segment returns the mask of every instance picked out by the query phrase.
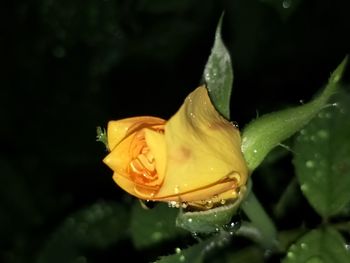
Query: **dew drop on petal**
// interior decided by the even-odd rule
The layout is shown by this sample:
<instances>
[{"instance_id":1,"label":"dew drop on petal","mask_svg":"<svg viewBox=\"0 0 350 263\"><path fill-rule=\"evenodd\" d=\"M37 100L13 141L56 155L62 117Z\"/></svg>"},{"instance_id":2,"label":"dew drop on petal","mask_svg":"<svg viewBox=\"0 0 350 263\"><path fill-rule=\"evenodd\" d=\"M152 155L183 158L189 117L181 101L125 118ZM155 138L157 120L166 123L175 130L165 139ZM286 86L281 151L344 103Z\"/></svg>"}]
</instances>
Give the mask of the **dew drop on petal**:
<instances>
[{"instance_id":1,"label":"dew drop on petal","mask_svg":"<svg viewBox=\"0 0 350 263\"><path fill-rule=\"evenodd\" d=\"M212 200L207 200L205 204L205 206L208 210L209 209L213 207L213 203Z\"/></svg>"}]
</instances>

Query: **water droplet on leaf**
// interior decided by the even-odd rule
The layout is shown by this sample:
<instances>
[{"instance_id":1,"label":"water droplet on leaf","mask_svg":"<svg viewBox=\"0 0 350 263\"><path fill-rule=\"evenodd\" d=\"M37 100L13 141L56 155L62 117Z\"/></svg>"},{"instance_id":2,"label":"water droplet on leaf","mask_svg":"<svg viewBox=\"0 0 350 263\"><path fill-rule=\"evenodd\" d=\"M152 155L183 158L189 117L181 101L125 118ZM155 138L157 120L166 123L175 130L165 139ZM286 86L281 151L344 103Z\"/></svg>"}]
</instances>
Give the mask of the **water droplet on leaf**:
<instances>
[{"instance_id":1,"label":"water droplet on leaf","mask_svg":"<svg viewBox=\"0 0 350 263\"><path fill-rule=\"evenodd\" d=\"M301 190L304 191L308 191L309 188L307 184L302 184L301 186Z\"/></svg>"},{"instance_id":2,"label":"water droplet on leaf","mask_svg":"<svg viewBox=\"0 0 350 263\"><path fill-rule=\"evenodd\" d=\"M290 260L291 259L295 258L295 254L294 253L289 251L287 254L287 256Z\"/></svg>"},{"instance_id":3,"label":"water droplet on leaf","mask_svg":"<svg viewBox=\"0 0 350 263\"><path fill-rule=\"evenodd\" d=\"M301 243L300 246L302 249L307 249L308 245L305 243Z\"/></svg>"},{"instance_id":4,"label":"water droplet on leaf","mask_svg":"<svg viewBox=\"0 0 350 263\"><path fill-rule=\"evenodd\" d=\"M315 165L314 161L310 160L309 159L306 163L306 167L309 168L313 168Z\"/></svg>"}]
</instances>

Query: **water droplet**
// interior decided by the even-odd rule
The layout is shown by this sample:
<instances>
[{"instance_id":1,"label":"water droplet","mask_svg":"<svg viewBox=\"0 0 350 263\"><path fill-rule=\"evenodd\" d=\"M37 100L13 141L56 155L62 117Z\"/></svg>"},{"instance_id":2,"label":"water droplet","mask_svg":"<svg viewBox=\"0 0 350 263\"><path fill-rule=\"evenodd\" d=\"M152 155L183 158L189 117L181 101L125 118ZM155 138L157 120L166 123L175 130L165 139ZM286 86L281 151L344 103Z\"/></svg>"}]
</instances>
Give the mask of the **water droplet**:
<instances>
[{"instance_id":1,"label":"water droplet","mask_svg":"<svg viewBox=\"0 0 350 263\"><path fill-rule=\"evenodd\" d=\"M188 207L188 203L186 202L182 202L181 207L183 208L187 208Z\"/></svg>"},{"instance_id":2,"label":"water droplet","mask_svg":"<svg viewBox=\"0 0 350 263\"><path fill-rule=\"evenodd\" d=\"M349 251L350 251L350 244L345 244L345 249Z\"/></svg>"},{"instance_id":3,"label":"water droplet","mask_svg":"<svg viewBox=\"0 0 350 263\"><path fill-rule=\"evenodd\" d=\"M177 247L178 248L175 248L176 255L177 254L181 253L181 248Z\"/></svg>"},{"instance_id":4,"label":"water droplet","mask_svg":"<svg viewBox=\"0 0 350 263\"><path fill-rule=\"evenodd\" d=\"M319 130L317 133L317 135L320 137L318 138L327 139L329 137L329 133L325 130Z\"/></svg>"},{"instance_id":5,"label":"water droplet","mask_svg":"<svg viewBox=\"0 0 350 263\"><path fill-rule=\"evenodd\" d=\"M179 259L181 263L182 262L185 261L185 256L184 255L180 255Z\"/></svg>"},{"instance_id":6,"label":"water droplet","mask_svg":"<svg viewBox=\"0 0 350 263\"><path fill-rule=\"evenodd\" d=\"M196 232L191 232L192 237L196 239L198 239L198 233Z\"/></svg>"},{"instance_id":7,"label":"water droplet","mask_svg":"<svg viewBox=\"0 0 350 263\"><path fill-rule=\"evenodd\" d=\"M238 221L233 221L229 223L222 226L224 227L222 227L225 231L229 232L230 235L233 235L240 226L240 222Z\"/></svg>"},{"instance_id":8,"label":"water droplet","mask_svg":"<svg viewBox=\"0 0 350 263\"><path fill-rule=\"evenodd\" d=\"M226 202L226 200L225 199L221 199L220 202L220 204L224 205Z\"/></svg>"},{"instance_id":9,"label":"water droplet","mask_svg":"<svg viewBox=\"0 0 350 263\"><path fill-rule=\"evenodd\" d=\"M175 185L174 192L176 194L178 194L180 190L178 184L176 187Z\"/></svg>"},{"instance_id":10,"label":"water droplet","mask_svg":"<svg viewBox=\"0 0 350 263\"><path fill-rule=\"evenodd\" d=\"M307 184L302 184L301 186L301 190L304 192L308 191L309 188Z\"/></svg>"},{"instance_id":11,"label":"water droplet","mask_svg":"<svg viewBox=\"0 0 350 263\"><path fill-rule=\"evenodd\" d=\"M284 0L282 3L283 8L287 9L291 7L292 1L293 0Z\"/></svg>"},{"instance_id":12,"label":"water droplet","mask_svg":"<svg viewBox=\"0 0 350 263\"><path fill-rule=\"evenodd\" d=\"M161 240L163 235L162 234L162 233L157 231L157 232L152 233L151 238L152 239L156 241L157 241Z\"/></svg>"},{"instance_id":13,"label":"water droplet","mask_svg":"<svg viewBox=\"0 0 350 263\"><path fill-rule=\"evenodd\" d=\"M239 127L238 123L235 121L231 121L231 123L234 127L238 129Z\"/></svg>"},{"instance_id":14,"label":"water droplet","mask_svg":"<svg viewBox=\"0 0 350 263\"><path fill-rule=\"evenodd\" d=\"M196 117L196 115L195 114L191 112L190 115L194 120Z\"/></svg>"},{"instance_id":15,"label":"water droplet","mask_svg":"<svg viewBox=\"0 0 350 263\"><path fill-rule=\"evenodd\" d=\"M304 100L300 99L299 102L300 104L304 104Z\"/></svg>"},{"instance_id":16,"label":"water droplet","mask_svg":"<svg viewBox=\"0 0 350 263\"><path fill-rule=\"evenodd\" d=\"M287 254L287 256L290 260L291 259L295 258L295 254L294 253L289 251Z\"/></svg>"},{"instance_id":17,"label":"water droplet","mask_svg":"<svg viewBox=\"0 0 350 263\"><path fill-rule=\"evenodd\" d=\"M179 208L180 206L180 204L178 202L174 201L170 201L169 203L168 201L168 206L171 208Z\"/></svg>"},{"instance_id":18,"label":"water droplet","mask_svg":"<svg viewBox=\"0 0 350 263\"><path fill-rule=\"evenodd\" d=\"M214 205L212 200L207 200L205 204L205 207L208 209L212 208L213 206Z\"/></svg>"},{"instance_id":19,"label":"water droplet","mask_svg":"<svg viewBox=\"0 0 350 263\"><path fill-rule=\"evenodd\" d=\"M302 249L307 249L308 245L305 243L301 243L300 246Z\"/></svg>"},{"instance_id":20,"label":"water droplet","mask_svg":"<svg viewBox=\"0 0 350 263\"><path fill-rule=\"evenodd\" d=\"M257 149L254 149L253 152L256 153L258 152Z\"/></svg>"},{"instance_id":21,"label":"water droplet","mask_svg":"<svg viewBox=\"0 0 350 263\"><path fill-rule=\"evenodd\" d=\"M309 168L313 168L315 165L314 161L310 160L309 159L306 163L306 167Z\"/></svg>"},{"instance_id":22,"label":"water droplet","mask_svg":"<svg viewBox=\"0 0 350 263\"><path fill-rule=\"evenodd\" d=\"M332 116L332 114L330 113L326 113L325 116L326 118L330 119Z\"/></svg>"},{"instance_id":23,"label":"water droplet","mask_svg":"<svg viewBox=\"0 0 350 263\"><path fill-rule=\"evenodd\" d=\"M193 219L192 218L188 218L187 222L188 221L190 223L192 223Z\"/></svg>"}]
</instances>

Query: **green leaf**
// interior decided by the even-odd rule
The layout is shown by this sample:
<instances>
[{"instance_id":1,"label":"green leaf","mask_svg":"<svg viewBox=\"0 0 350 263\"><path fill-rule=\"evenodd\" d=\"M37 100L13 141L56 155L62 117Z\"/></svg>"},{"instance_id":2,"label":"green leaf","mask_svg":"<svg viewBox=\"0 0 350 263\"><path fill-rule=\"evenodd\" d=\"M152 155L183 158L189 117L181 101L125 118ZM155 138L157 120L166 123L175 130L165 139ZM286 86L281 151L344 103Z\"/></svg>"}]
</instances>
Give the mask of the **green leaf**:
<instances>
[{"instance_id":1,"label":"green leaf","mask_svg":"<svg viewBox=\"0 0 350 263\"><path fill-rule=\"evenodd\" d=\"M222 233L216 235L190 247L185 249L176 248L175 251L176 253L172 255L162 257L154 263L199 263L203 262L205 256L215 248L219 248L225 245L230 239L230 235L226 233L222 232Z\"/></svg>"},{"instance_id":2,"label":"green leaf","mask_svg":"<svg viewBox=\"0 0 350 263\"><path fill-rule=\"evenodd\" d=\"M312 206L322 217L326 218L338 214L350 201L350 193L349 189L350 183L350 142L349 138L350 130L350 96L344 92L340 92L334 99L339 105L339 107L329 107L320 112L300 133L296 139L294 161L296 172L302 191Z\"/></svg>"},{"instance_id":3,"label":"green leaf","mask_svg":"<svg viewBox=\"0 0 350 263\"><path fill-rule=\"evenodd\" d=\"M222 40L221 31L223 16L222 15L217 26L215 36L215 41L208 60L205 67L203 77L206 83L207 87L210 97L218 112L220 112L226 119L230 119L230 100L233 81L233 73L230 55Z\"/></svg>"},{"instance_id":4,"label":"green leaf","mask_svg":"<svg viewBox=\"0 0 350 263\"><path fill-rule=\"evenodd\" d=\"M312 119L319 111L325 107L329 99L337 89L346 64L347 59L346 57L332 74L326 87L321 94L307 104L267 114L251 122L244 128L242 136L242 151L247 162L248 167L251 172L258 166L272 149L298 131Z\"/></svg>"},{"instance_id":5,"label":"green leaf","mask_svg":"<svg viewBox=\"0 0 350 263\"><path fill-rule=\"evenodd\" d=\"M176 225L189 231L193 233L208 233L217 232L222 229L226 230L230 232L235 231L238 226L239 226L238 222L231 222L233 216L237 211L242 201L250 190L250 183L247 191L247 187L242 187L239 198L235 202L230 204L224 205L204 211L188 212L183 212L181 211L176 219Z\"/></svg>"},{"instance_id":6,"label":"green leaf","mask_svg":"<svg viewBox=\"0 0 350 263\"><path fill-rule=\"evenodd\" d=\"M61 226L57 229L39 254L37 262L42 263L47 263L78 262L78 260L84 254L86 250L99 249L104 249L113 244L126 237L126 231L128 227L129 217L128 212L124 206L114 203L99 202L89 207L75 213L65 220Z\"/></svg>"},{"instance_id":7,"label":"green leaf","mask_svg":"<svg viewBox=\"0 0 350 263\"><path fill-rule=\"evenodd\" d=\"M161 203L152 209L146 209L142 208L140 204L136 203L133 207L132 211L131 226L131 236L134 244L137 248L141 248L158 244L161 242L168 241L175 238L188 234L189 233L180 228L176 227L175 222L180 209L173 208L169 208L167 204Z\"/></svg>"},{"instance_id":8,"label":"green leaf","mask_svg":"<svg viewBox=\"0 0 350 263\"><path fill-rule=\"evenodd\" d=\"M309 232L304 236L298 240L295 244L291 245L287 253L286 257L283 261L283 263L326 263L330 262L335 263L341 263L350 262L350 252L346 249L345 245L346 245L345 241L341 235L337 231L332 228L325 228L323 229L319 229L313 230Z\"/></svg>"}]
</instances>

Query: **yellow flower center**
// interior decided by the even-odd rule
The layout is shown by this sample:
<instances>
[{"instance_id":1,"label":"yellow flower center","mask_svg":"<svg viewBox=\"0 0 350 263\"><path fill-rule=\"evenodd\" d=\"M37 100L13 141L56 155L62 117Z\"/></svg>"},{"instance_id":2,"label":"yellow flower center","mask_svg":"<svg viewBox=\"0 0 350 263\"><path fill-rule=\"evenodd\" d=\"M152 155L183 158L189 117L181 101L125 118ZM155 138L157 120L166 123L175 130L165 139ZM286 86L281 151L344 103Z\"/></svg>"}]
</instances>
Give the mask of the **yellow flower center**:
<instances>
[{"instance_id":1,"label":"yellow flower center","mask_svg":"<svg viewBox=\"0 0 350 263\"><path fill-rule=\"evenodd\" d=\"M158 181L159 177L156 168L156 161L153 155L148 146L145 138L145 134L143 130L137 132L130 146L130 152L131 160L127 168L127 171L130 176L131 180L135 182L135 184L148 188L155 190L159 189L160 185ZM156 131L163 132L163 130L156 128Z\"/></svg>"}]
</instances>

